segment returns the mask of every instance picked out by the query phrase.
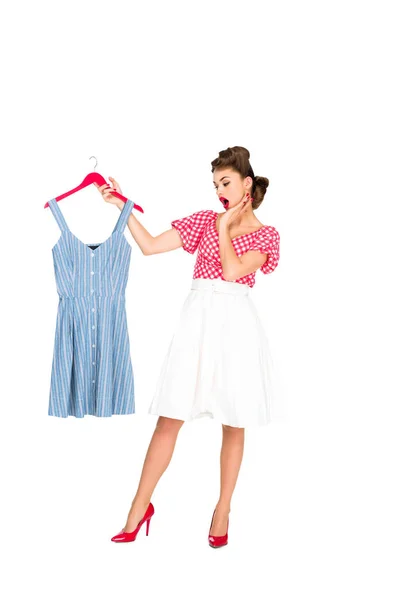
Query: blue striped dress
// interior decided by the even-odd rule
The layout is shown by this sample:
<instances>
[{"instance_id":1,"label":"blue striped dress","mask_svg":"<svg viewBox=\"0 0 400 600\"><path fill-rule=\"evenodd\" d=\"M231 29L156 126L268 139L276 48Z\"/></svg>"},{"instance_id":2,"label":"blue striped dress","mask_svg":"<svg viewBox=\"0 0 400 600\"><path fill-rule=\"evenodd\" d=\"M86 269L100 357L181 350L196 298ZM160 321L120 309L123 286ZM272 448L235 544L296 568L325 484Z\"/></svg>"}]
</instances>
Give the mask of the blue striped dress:
<instances>
[{"instance_id":1,"label":"blue striped dress","mask_svg":"<svg viewBox=\"0 0 400 600\"><path fill-rule=\"evenodd\" d=\"M135 412L133 371L131 362L125 305L125 291L129 271L131 248L123 233L134 203L129 198L122 209L112 234L101 244L84 244L70 230L55 198L49 200L49 206L61 230L61 235L52 250L57 290L59 296L52 366L48 415L60 417L92 415L99 417L108 417L114 414L130 414Z\"/></svg>"}]
</instances>

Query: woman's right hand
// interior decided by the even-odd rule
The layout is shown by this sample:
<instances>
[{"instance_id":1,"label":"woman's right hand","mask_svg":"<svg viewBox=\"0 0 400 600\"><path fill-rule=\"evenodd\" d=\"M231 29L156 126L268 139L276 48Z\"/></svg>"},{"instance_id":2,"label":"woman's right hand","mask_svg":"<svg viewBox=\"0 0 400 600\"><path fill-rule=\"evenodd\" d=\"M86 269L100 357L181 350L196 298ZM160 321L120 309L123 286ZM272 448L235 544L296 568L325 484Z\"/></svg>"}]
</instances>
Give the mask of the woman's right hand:
<instances>
[{"instance_id":1,"label":"woman's right hand","mask_svg":"<svg viewBox=\"0 0 400 600\"><path fill-rule=\"evenodd\" d=\"M120 206L118 207L124 206L124 202L120 199L112 195L111 190L113 189L121 194L123 193L117 181L112 177L108 177L112 185L104 184L101 186L94 182L94 184L97 188L106 202Z\"/></svg>"}]
</instances>

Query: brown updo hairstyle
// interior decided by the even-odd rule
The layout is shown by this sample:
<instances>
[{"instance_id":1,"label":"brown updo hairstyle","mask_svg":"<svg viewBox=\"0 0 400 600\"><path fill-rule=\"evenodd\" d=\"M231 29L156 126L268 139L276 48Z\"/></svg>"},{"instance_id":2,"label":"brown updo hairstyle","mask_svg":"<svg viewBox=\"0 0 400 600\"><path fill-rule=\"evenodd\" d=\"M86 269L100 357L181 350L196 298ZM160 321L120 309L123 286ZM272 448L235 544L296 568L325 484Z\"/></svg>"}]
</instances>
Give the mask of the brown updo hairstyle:
<instances>
[{"instance_id":1,"label":"brown updo hairstyle","mask_svg":"<svg viewBox=\"0 0 400 600\"><path fill-rule=\"evenodd\" d=\"M249 176L253 179L253 183L251 191L251 196L255 199L252 203L253 209L257 209L261 204L263 200L269 184L268 178L260 176L255 176L249 160L250 158L250 153L245 147L237 146L233 146L219 152L219 156L211 162L212 168L212 173L216 169L230 168L237 172L244 178Z\"/></svg>"}]
</instances>

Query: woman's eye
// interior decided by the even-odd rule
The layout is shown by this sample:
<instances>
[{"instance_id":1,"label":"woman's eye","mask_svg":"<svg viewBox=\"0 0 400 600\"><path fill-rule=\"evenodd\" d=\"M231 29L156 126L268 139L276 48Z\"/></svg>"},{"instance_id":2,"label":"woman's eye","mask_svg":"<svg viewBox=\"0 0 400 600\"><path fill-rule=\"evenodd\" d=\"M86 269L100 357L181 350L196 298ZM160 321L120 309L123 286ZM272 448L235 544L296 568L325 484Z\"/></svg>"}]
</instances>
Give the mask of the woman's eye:
<instances>
[{"instance_id":1,"label":"woman's eye","mask_svg":"<svg viewBox=\"0 0 400 600\"><path fill-rule=\"evenodd\" d=\"M225 187L230 183L228 182L226 183L224 183L224 187Z\"/></svg>"}]
</instances>

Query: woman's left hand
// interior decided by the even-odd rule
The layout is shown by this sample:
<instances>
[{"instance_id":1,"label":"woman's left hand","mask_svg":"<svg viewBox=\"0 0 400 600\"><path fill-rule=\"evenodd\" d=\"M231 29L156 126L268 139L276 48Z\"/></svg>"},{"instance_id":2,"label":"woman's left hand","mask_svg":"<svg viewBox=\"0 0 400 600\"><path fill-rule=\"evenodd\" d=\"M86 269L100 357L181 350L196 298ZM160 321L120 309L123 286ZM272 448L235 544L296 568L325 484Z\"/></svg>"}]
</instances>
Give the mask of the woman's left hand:
<instances>
[{"instance_id":1,"label":"woman's left hand","mask_svg":"<svg viewBox=\"0 0 400 600\"><path fill-rule=\"evenodd\" d=\"M229 227L244 211L250 202L250 194L247 192L236 206L228 209L220 218L219 225Z\"/></svg>"}]
</instances>

